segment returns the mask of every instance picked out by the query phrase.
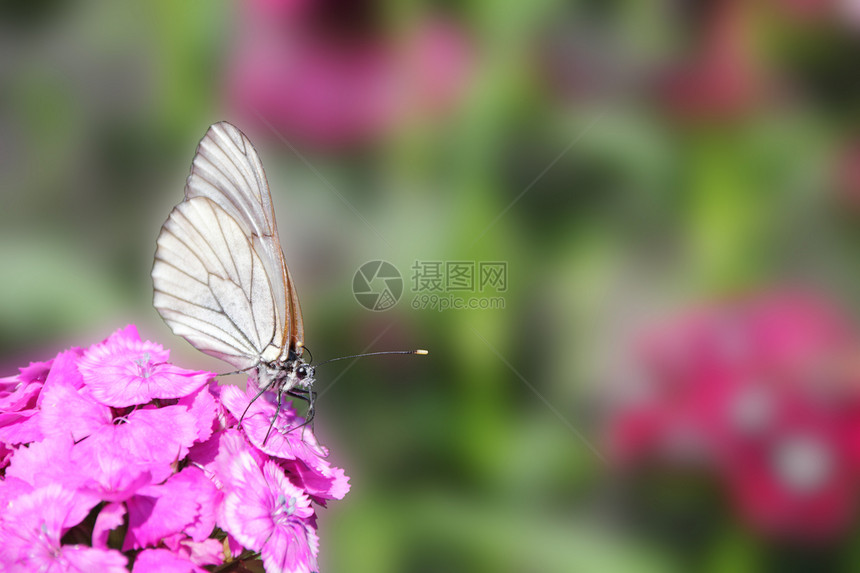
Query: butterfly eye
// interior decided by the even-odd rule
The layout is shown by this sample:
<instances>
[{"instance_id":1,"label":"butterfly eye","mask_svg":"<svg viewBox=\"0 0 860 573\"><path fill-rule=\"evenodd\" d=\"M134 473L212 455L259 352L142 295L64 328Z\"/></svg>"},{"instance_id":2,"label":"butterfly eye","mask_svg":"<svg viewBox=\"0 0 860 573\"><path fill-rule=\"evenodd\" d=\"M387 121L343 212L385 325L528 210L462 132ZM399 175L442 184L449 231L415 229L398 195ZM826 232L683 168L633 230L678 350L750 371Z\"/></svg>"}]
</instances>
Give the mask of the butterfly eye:
<instances>
[{"instance_id":1,"label":"butterfly eye","mask_svg":"<svg viewBox=\"0 0 860 573\"><path fill-rule=\"evenodd\" d=\"M296 371L296 374L299 379L304 379L306 378L308 374L308 370L306 366L299 366Z\"/></svg>"}]
</instances>

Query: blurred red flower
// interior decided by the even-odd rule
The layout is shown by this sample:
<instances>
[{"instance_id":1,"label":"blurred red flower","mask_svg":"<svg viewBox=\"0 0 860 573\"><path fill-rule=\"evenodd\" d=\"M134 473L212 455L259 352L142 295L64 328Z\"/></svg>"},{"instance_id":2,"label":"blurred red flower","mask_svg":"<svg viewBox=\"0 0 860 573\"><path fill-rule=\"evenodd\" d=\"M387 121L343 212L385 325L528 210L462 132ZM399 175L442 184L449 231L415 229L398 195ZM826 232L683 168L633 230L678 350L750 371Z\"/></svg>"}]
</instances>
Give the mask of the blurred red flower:
<instances>
[{"instance_id":1,"label":"blurred red flower","mask_svg":"<svg viewBox=\"0 0 860 573\"><path fill-rule=\"evenodd\" d=\"M837 199L841 200L855 213L860 207L860 138L844 143L842 149L838 151L834 163L834 182L838 195Z\"/></svg>"},{"instance_id":2,"label":"blurred red flower","mask_svg":"<svg viewBox=\"0 0 860 573\"><path fill-rule=\"evenodd\" d=\"M750 26L748 4L738 0L717 0L705 4L694 27L699 27L700 33L692 35L695 39L689 59L676 65L668 71L659 86L660 97L666 109L676 117L687 120L702 121L724 120L743 116L762 101L769 83L754 51Z\"/></svg>"},{"instance_id":3,"label":"blurred red flower","mask_svg":"<svg viewBox=\"0 0 860 573\"><path fill-rule=\"evenodd\" d=\"M625 465L656 460L674 467L706 468L723 484L743 518L765 533L820 539L840 532L853 516L860 475L860 378L848 359L858 342L857 334L844 314L820 298L796 293L776 293L750 300L700 309L647 333L641 340L636 360L646 381L646 394L619 408L611 423L611 443L615 459Z\"/></svg>"},{"instance_id":4,"label":"blurred red flower","mask_svg":"<svg viewBox=\"0 0 860 573\"><path fill-rule=\"evenodd\" d=\"M417 116L434 116L448 109L463 93L470 69L471 51L465 32L450 20L427 17L400 35L388 33L378 13L382 7L370 0L362 2L337 2L333 0L255 0L242 4L243 22L229 75L229 94L236 111L252 122L259 122L261 116L288 137L295 136L310 144L326 147L356 144L377 138L403 122Z\"/></svg>"},{"instance_id":5,"label":"blurred red flower","mask_svg":"<svg viewBox=\"0 0 860 573\"><path fill-rule=\"evenodd\" d=\"M838 16L840 9L846 11L850 8L851 0L769 0L769 3L778 11L798 21L806 23L819 21Z\"/></svg>"}]
</instances>

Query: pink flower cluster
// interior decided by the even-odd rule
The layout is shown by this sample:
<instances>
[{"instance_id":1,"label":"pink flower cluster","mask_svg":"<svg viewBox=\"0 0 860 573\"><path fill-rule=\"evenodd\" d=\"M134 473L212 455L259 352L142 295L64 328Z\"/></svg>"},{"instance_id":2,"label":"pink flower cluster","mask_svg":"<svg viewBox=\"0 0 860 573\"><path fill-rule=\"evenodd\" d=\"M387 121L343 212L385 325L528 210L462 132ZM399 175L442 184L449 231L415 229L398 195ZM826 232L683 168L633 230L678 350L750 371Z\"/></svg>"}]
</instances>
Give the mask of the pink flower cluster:
<instances>
[{"instance_id":1,"label":"pink flower cluster","mask_svg":"<svg viewBox=\"0 0 860 573\"><path fill-rule=\"evenodd\" d=\"M776 293L750 300L700 309L651 331L641 339L638 356L640 384L630 390L626 404L612 417L611 431L614 458L628 464L654 463L707 471L721 483L744 520L767 535L820 539L840 534L852 520L860 482L860 371L850 357L860 341L843 314L819 298L795 293Z\"/></svg>"},{"instance_id":2,"label":"pink flower cluster","mask_svg":"<svg viewBox=\"0 0 860 573\"><path fill-rule=\"evenodd\" d=\"M347 476L324 460L328 452L317 443L309 427L289 431L303 421L289 404L281 410L267 443L262 444L277 407L267 392L251 406L240 430L236 422L256 391L251 380L246 392L234 386L218 386L209 372L184 370L168 362L168 351L157 344L141 340L135 327L130 325L87 349L72 348L47 361L21 368L19 374L0 380L0 571L190 572L232 561L262 559L266 572L316 572L318 544L314 503L324 506L328 499L342 499L349 489Z\"/></svg>"}]
</instances>

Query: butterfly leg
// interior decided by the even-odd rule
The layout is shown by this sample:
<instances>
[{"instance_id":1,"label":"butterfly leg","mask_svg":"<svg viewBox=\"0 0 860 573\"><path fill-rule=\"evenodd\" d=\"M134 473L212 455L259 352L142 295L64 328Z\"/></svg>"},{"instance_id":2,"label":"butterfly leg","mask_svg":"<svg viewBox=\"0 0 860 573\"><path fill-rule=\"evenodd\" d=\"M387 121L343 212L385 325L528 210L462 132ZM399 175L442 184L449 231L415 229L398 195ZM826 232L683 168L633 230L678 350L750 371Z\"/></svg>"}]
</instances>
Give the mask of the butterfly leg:
<instances>
[{"instance_id":1,"label":"butterfly leg","mask_svg":"<svg viewBox=\"0 0 860 573\"><path fill-rule=\"evenodd\" d=\"M268 389L270 385L266 385L261 389L258 392L247 405L240 418L238 425L241 426L243 419L251 405ZM280 398L280 393L279 396Z\"/></svg>"},{"instance_id":2,"label":"butterfly leg","mask_svg":"<svg viewBox=\"0 0 860 573\"><path fill-rule=\"evenodd\" d=\"M306 416L306 420L301 424L290 429L291 432L297 429L302 428L310 424L312 432L314 428L313 421L315 414L314 404L317 393L311 390L295 389L295 388L287 392L289 395L307 402L309 404Z\"/></svg>"},{"instance_id":3,"label":"butterfly leg","mask_svg":"<svg viewBox=\"0 0 860 573\"><path fill-rule=\"evenodd\" d=\"M271 432L278 417L282 406L282 392L280 389L277 393L277 409L264 439L263 445L265 445Z\"/></svg>"},{"instance_id":4,"label":"butterfly leg","mask_svg":"<svg viewBox=\"0 0 860 573\"><path fill-rule=\"evenodd\" d=\"M310 423L312 432L314 431L314 427L313 422L315 415L315 401L317 393L312 390L309 390L309 408L307 414L307 418L306 422Z\"/></svg>"},{"instance_id":5,"label":"butterfly leg","mask_svg":"<svg viewBox=\"0 0 860 573\"><path fill-rule=\"evenodd\" d=\"M295 388L285 392L290 396L301 400L310 403L310 399L308 391L304 390L299 390Z\"/></svg>"},{"instance_id":6,"label":"butterfly leg","mask_svg":"<svg viewBox=\"0 0 860 573\"><path fill-rule=\"evenodd\" d=\"M246 372L250 370L258 367L258 364L253 365L253 366L246 368L230 372L216 374L216 377L234 375Z\"/></svg>"}]
</instances>

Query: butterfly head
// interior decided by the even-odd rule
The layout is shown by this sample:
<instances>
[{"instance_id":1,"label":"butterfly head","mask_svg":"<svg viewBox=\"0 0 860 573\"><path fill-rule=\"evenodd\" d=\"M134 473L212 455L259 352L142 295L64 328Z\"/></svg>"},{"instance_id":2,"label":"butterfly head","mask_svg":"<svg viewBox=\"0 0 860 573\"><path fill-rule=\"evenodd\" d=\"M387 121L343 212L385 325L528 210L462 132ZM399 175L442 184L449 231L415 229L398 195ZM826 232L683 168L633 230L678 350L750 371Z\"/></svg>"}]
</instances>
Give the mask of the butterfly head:
<instances>
[{"instance_id":1,"label":"butterfly head","mask_svg":"<svg viewBox=\"0 0 860 573\"><path fill-rule=\"evenodd\" d=\"M289 392L294 389L309 390L314 382L315 368L302 358L294 355L285 358L261 363L257 366L258 383L261 389L270 389L280 392Z\"/></svg>"},{"instance_id":2,"label":"butterfly head","mask_svg":"<svg viewBox=\"0 0 860 573\"><path fill-rule=\"evenodd\" d=\"M294 388L305 389L310 389L314 381L315 368L303 358L301 349L297 352L291 349L287 356L282 358L267 365L269 372L274 373L273 377L278 384L278 388L282 391L288 391Z\"/></svg>"},{"instance_id":3,"label":"butterfly head","mask_svg":"<svg viewBox=\"0 0 860 573\"><path fill-rule=\"evenodd\" d=\"M299 361L295 363L295 366L293 375L297 386L305 388L310 388L314 382L315 368L300 358Z\"/></svg>"}]
</instances>

